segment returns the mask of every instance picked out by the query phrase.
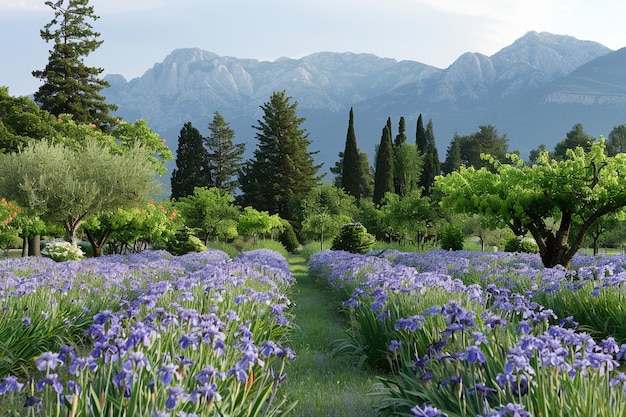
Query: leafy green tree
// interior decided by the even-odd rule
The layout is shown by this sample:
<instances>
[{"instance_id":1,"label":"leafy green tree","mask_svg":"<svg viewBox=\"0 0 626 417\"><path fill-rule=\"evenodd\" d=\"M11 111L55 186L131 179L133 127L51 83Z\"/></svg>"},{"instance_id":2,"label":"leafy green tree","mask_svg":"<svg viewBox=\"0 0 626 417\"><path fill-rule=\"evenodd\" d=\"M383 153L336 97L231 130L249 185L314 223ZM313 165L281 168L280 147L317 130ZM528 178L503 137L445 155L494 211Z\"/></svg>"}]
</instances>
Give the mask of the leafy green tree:
<instances>
[{"instance_id":1,"label":"leafy green tree","mask_svg":"<svg viewBox=\"0 0 626 417\"><path fill-rule=\"evenodd\" d=\"M581 147L568 151L566 160L550 160L547 152L542 152L536 165L527 165L516 155L510 155L512 164L501 164L490 158L495 168L493 172L484 169L466 168L436 180L436 185L444 195L443 204L459 212L487 215L495 225L509 226L516 236L523 236L530 233L537 243L543 264L547 267L559 265L568 267L590 229L598 221L621 210L626 204L626 182L621 180L626 168L626 154L618 154L612 157L606 156L604 138L599 141L593 144L587 153Z\"/></svg>"},{"instance_id":2,"label":"leafy green tree","mask_svg":"<svg viewBox=\"0 0 626 417\"><path fill-rule=\"evenodd\" d=\"M626 152L626 124L615 126L609 135L606 146L607 154L612 157L618 153L622 153Z\"/></svg>"},{"instance_id":3,"label":"leafy green tree","mask_svg":"<svg viewBox=\"0 0 626 417\"><path fill-rule=\"evenodd\" d=\"M369 162L369 158L367 153L359 150L359 161L360 183L360 189L359 187L360 196L366 198L370 198L373 196L374 184L374 176ZM338 188L342 188L343 157L344 153L341 151L339 154L339 160L335 162L334 166L330 168L330 172L334 175L333 185Z\"/></svg>"},{"instance_id":4,"label":"leafy green tree","mask_svg":"<svg viewBox=\"0 0 626 417\"><path fill-rule=\"evenodd\" d=\"M54 143L61 143L77 151L82 149L86 141L94 140L102 146L109 149L111 153L122 154L137 147L141 147L147 152L148 162L156 174L163 175L167 170L165 163L173 158L173 153L167 146L164 139L150 129L146 120L138 119L133 123L125 122L119 119L116 120L115 128L111 132L99 130L94 124L76 123L72 115L62 114L54 125L57 135Z\"/></svg>"},{"instance_id":5,"label":"leafy green tree","mask_svg":"<svg viewBox=\"0 0 626 417\"><path fill-rule=\"evenodd\" d=\"M339 231L343 224L353 221L355 215L357 211L356 202L355 198L342 190L329 185L318 185L310 190L301 200L302 218L302 231L303 235L314 239L320 241L320 249L323 249L324 240L334 237Z\"/></svg>"},{"instance_id":6,"label":"leafy green tree","mask_svg":"<svg viewBox=\"0 0 626 417\"><path fill-rule=\"evenodd\" d=\"M91 245L94 257L100 257L107 243L111 253L139 252L149 246L156 247L169 239L174 228L174 220L177 215L176 211L167 208L161 203L157 204L152 200L145 206L138 206L104 211L95 215L87 216L81 227Z\"/></svg>"},{"instance_id":7,"label":"leafy green tree","mask_svg":"<svg viewBox=\"0 0 626 417\"><path fill-rule=\"evenodd\" d=\"M341 179L342 177L341 187L348 194L353 196L358 201L361 195L361 184L362 180L361 165L359 159L359 148L358 150L356 135L354 129L354 119L353 110L351 107L349 115L349 121L344 153L343 154Z\"/></svg>"},{"instance_id":8,"label":"leafy green tree","mask_svg":"<svg viewBox=\"0 0 626 417\"><path fill-rule=\"evenodd\" d=\"M114 126L115 119L109 115L109 111L114 111L118 107L105 103L105 99L99 92L110 85L99 77L104 68L89 67L85 63L85 58L103 43L99 39L100 33L94 31L91 22L100 18L95 15L93 6L89 6L89 0L59 0L44 2L54 10L54 19L39 32L45 43L54 42L46 67L32 72L33 76L44 81L34 96L34 100L45 110L56 116L63 114L71 114L78 123L93 123L106 130L108 126Z\"/></svg>"},{"instance_id":9,"label":"leafy green tree","mask_svg":"<svg viewBox=\"0 0 626 417\"><path fill-rule=\"evenodd\" d=\"M243 155L245 151L245 143L235 144L233 141L235 134L229 125L219 113L215 112L212 122L208 126L210 133L208 137L204 138L205 146L208 152L208 160L209 170L215 187L223 190L229 193L233 193L238 186L238 182L236 177L243 163Z\"/></svg>"},{"instance_id":10,"label":"leafy green tree","mask_svg":"<svg viewBox=\"0 0 626 417\"><path fill-rule=\"evenodd\" d=\"M434 226L440 218L436 210L429 197L422 195L421 190L417 189L404 196L400 196L389 192L385 197L384 204L381 209L387 229L386 233L388 238L395 239L402 241L411 241L424 248L427 242L437 239Z\"/></svg>"},{"instance_id":11,"label":"leafy green tree","mask_svg":"<svg viewBox=\"0 0 626 417\"><path fill-rule=\"evenodd\" d=\"M186 122L180 132L178 140L178 147L176 153L176 168L173 170L171 178L171 199L178 199L193 194L195 188L210 187L213 185L209 167L208 153L203 144L203 138L199 131L193 127L192 122Z\"/></svg>"},{"instance_id":12,"label":"leafy green tree","mask_svg":"<svg viewBox=\"0 0 626 417\"><path fill-rule=\"evenodd\" d=\"M438 152L435 140L434 131L432 120L429 120L425 133L426 135L426 147L423 153L423 167L420 178L419 185L423 188L425 193L429 195L430 188L434 182L434 178L441 173L441 169Z\"/></svg>"},{"instance_id":13,"label":"leafy green tree","mask_svg":"<svg viewBox=\"0 0 626 417\"><path fill-rule=\"evenodd\" d=\"M154 171L149 159L149 153L142 148L136 147L121 154L115 154L93 140L87 140L80 152L60 144L50 144L44 141L36 143L17 153L5 154L0 157L0 193L16 201L19 205L41 215L44 220L57 221L63 224L72 244L77 245L77 231L87 215L120 207L131 206L143 201L147 201L154 188Z\"/></svg>"},{"instance_id":14,"label":"leafy green tree","mask_svg":"<svg viewBox=\"0 0 626 417\"><path fill-rule=\"evenodd\" d=\"M394 176L394 189L395 193L401 196L405 196L414 190L418 188L424 161L424 157L418 153L416 144L403 143L394 147L394 167L395 171Z\"/></svg>"},{"instance_id":15,"label":"leafy green tree","mask_svg":"<svg viewBox=\"0 0 626 417\"><path fill-rule=\"evenodd\" d=\"M229 193L219 188L214 187L210 188L195 188L193 194L182 198L174 205L183 220L185 225L192 229L197 231L197 235L203 240L206 246L210 239L231 239L237 237L237 224L240 213L238 208L234 204L234 198Z\"/></svg>"},{"instance_id":16,"label":"leafy green tree","mask_svg":"<svg viewBox=\"0 0 626 417\"><path fill-rule=\"evenodd\" d=\"M257 244L257 236L263 234L267 234L274 229L280 229L282 225L281 219L277 214L271 215L266 211L260 211L253 208L254 207L247 206L239 216L237 228L238 233L243 236L251 236L253 239L253 244Z\"/></svg>"},{"instance_id":17,"label":"leafy green tree","mask_svg":"<svg viewBox=\"0 0 626 417\"><path fill-rule=\"evenodd\" d=\"M567 158L567 151L571 149L581 148L587 152L591 148L591 144L595 141L594 137L589 135L585 132L582 124L578 123L566 134L566 138L558 142L555 146L554 151L551 157L558 160L562 160Z\"/></svg>"},{"instance_id":18,"label":"leafy green tree","mask_svg":"<svg viewBox=\"0 0 626 417\"><path fill-rule=\"evenodd\" d=\"M0 87L0 152L4 153L15 152L21 147L25 146L32 140L40 140L48 138L53 138L58 135L53 126L56 121L55 117L43 110L33 101L26 96L18 97L14 97L10 96L7 87Z\"/></svg>"},{"instance_id":19,"label":"leafy green tree","mask_svg":"<svg viewBox=\"0 0 626 417\"><path fill-rule=\"evenodd\" d=\"M292 215L289 211L289 201L292 197L309 191L321 179L316 173L322 165L315 165L313 157L315 153L307 150L311 142L308 138L308 132L300 127L305 119L297 116L297 102L291 103L289 97L284 91L273 93L269 101L260 106L263 111L263 120L258 120L258 126L253 126L257 131L256 137L259 143L252 159L247 161L242 168L239 178L242 195L240 199L242 206L251 206L261 211L266 211L271 214L278 214L281 218L292 220Z\"/></svg>"},{"instance_id":20,"label":"leafy green tree","mask_svg":"<svg viewBox=\"0 0 626 417\"><path fill-rule=\"evenodd\" d=\"M529 154L529 163L533 164L537 163L540 154L544 152L548 152L545 144L540 144L538 148L534 149L531 150Z\"/></svg>"},{"instance_id":21,"label":"leafy green tree","mask_svg":"<svg viewBox=\"0 0 626 417\"><path fill-rule=\"evenodd\" d=\"M394 162L393 145L389 128L385 126L382 133L380 143L378 147L376 158L376 164L374 182L374 189L373 200L375 204L380 204L387 192L394 192Z\"/></svg>"}]
</instances>

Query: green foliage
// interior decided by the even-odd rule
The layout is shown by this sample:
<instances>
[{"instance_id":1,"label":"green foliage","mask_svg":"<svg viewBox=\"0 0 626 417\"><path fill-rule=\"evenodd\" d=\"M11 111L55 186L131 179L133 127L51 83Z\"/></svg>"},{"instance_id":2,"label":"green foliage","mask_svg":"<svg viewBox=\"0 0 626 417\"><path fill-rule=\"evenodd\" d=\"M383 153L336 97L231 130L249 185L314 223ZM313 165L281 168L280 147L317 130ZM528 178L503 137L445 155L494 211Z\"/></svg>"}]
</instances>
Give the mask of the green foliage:
<instances>
[{"instance_id":1,"label":"green foliage","mask_svg":"<svg viewBox=\"0 0 626 417\"><path fill-rule=\"evenodd\" d=\"M148 154L143 148L135 147L120 154L114 153L93 140L87 140L82 148L78 151L59 144L54 145L44 141L33 144L19 153L5 154L0 160L0 186L3 195L15 200L19 205L41 215L43 219L62 223L74 244L77 240L76 232L87 215L129 206L142 201L147 201L154 185L154 171L148 160Z\"/></svg>"},{"instance_id":2,"label":"green foliage","mask_svg":"<svg viewBox=\"0 0 626 417\"><path fill-rule=\"evenodd\" d=\"M595 142L595 138L592 136L584 132L582 123L578 123L566 134L566 138L558 142L555 146L553 154L550 155L552 159L562 160L567 158L567 151L571 149L582 148L585 152L589 151L593 142Z\"/></svg>"},{"instance_id":3,"label":"green foliage","mask_svg":"<svg viewBox=\"0 0 626 417\"><path fill-rule=\"evenodd\" d=\"M527 165L516 155L510 155L512 164L499 164L494 161L494 173L484 169L466 168L445 177L439 177L435 183L444 196L442 205L458 212L482 214L488 217L494 226L508 226L517 237L530 233L536 241L543 264L548 267L559 265L568 267L589 229L599 218L620 211L626 204L626 183L620 179L626 170L626 153L608 157L604 151L604 139L593 144L588 153L581 148L568 151L568 158L562 161L550 160L546 152L542 153L536 165Z\"/></svg>"},{"instance_id":4,"label":"green foliage","mask_svg":"<svg viewBox=\"0 0 626 417\"><path fill-rule=\"evenodd\" d=\"M435 207L432 203L429 197L421 195L421 190L414 190L407 195L402 197L392 193L387 193L383 202L384 203L380 210L386 231L386 236L389 240L406 241L411 241L422 247L428 242L436 239L434 228L440 217Z\"/></svg>"},{"instance_id":5,"label":"green foliage","mask_svg":"<svg viewBox=\"0 0 626 417\"><path fill-rule=\"evenodd\" d=\"M286 220L282 220L282 230L279 235L279 239L280 243L284 246L287 251L291 253L295 252L300 247L300 243L298 240L292 225Z\"/></svg>"},{"instance_id":6,"label":"green foliage","mask_svg":"<svg viewBox=\"0 0 626 417\"><path fill-rule=\"evenodd\" d=\"M188 228L183 228L175 232L172 238L167 241L164 248L170 253L177 256L189 253L200 252L207 250L207 248L200 239L193 235L192 231Z\"/></svg>"},{"instance_id":7,"label":"green foliage","mask_svg":"<svg viewBox=\"0 0 626 417\"><path fill-rule=\"evenodd\" d=\"M538 247L536 243L532 239L528 239L520 237L513 237L507 241L504 247L504 251L509 252L534 253L538 253Z\"/></svg>"},{"instance_id":8,"label":"green foliage","mask_svg":"<svg viewBox=\"0 0 626 417\"><path fill-rule=\"evenodd\" d=\"M498 161L503 162L507 161L508 145L507 135L499 136L496 128L491 125L479 126L479 131L469 135L462 136L455 134L452 142L449 148L449 154L446 159L446 173L451 172L460 166L473 167L477 169L484 167L490 167L489 162L481 158L481 154L488 154Z\"/></svg>"},{"instance_id":9,"label":"green foliage","mask_svg":"<svg viewBox=\"0 0 626 417\"><path fill-rule=\"evenodd\" d=\"M353 110L351 107L349 115L349 122L343 158L341 177L341 188L348 194L352 196L358 201L361 195L360 189L361 179L361 175L359 157L359 150L357 144L356 135L354 129L354 117Z\"/></svg>"},{"instance_id":10,"label":"green foliage","mask_svg":"<svg viewBox=\"0 0 626 417\"><path fill-rule=\"evenodd\" d=\"M229 126L229 125L219 113L215 112L212 122L208 126L211 135L203 139L208 153L208 164L211 177L212 177L214 186L228 193L232 193L238 187L238 181L234 178L238 173L242 164L245 147L245 143L235 144L233 142L235 133Z\"/></svg>"},{"instance_id":11,"label":"green foliage","mask_svg":"<svg viewBox=\"0 0 626 417\"><path fill-rule=\"evenodd\" d=\"M333 250L341 250L353 253L358 253L362 254L368 252L372 247L376 239L372 235L368 233L366 228L360 223L349 223L342 226L339 235L334 238L331 248Z\"/></svg>"},{"instance_id":12,"label":"green foliage","mask_svg":"<svg viewBox=\"0 0 626 417\"><path fill-rule=\"evenodd\" d=\"M390 129L385 125L381 136L381 140L376 153L376 163L374 181L374 187L373 202L379 205L387 192L394 192L394 153Z\"/></svg>"},{"instance_id":13,"label":"green foliage","mask_svg":"<svg viewBox=\"0 0 626 417\"><path fill-rule=\"evenodd\" d=\"M172 199L178 199L192 194L195 188L208 188L213 185L208 164L208 153L204 147L203 143L203 139L199 131L188 121L180 131L176 156L176 168L172 171L171 182Z\"/></svg>"},{"instance_id":14,"label":"green foliage","mask_svg":"<svg viewBox=\"0 0 626 417\"><path fill-rule=\"evenodd\" d=\"M84 256L84 252L77 246L72 245L70 242L64 241L53 241L48 243L41 252L42 256L46 257L58 262L72 261L81 260Z\"/></svg>"},{"instance_id":15,"label":"green foliage","mask_svg":"<svg viewBox=\"0 0 626 417\"><path fill-rule=\"evenodd\" d=\"M441 248L445 250L462 250L465 238L464 234L461 228L457 225L453 223L448 223L443 229L441 239Z\"/></svg>"},{"instance_id":16,"label":"green foliage","mask_svg":"<svg viewBox=\"0 0 626 417\"><path fill-rule=\"evenodd\" d=\"M339 231L342 225L353 220L356 213L356 203L355 198L342 190L328 185L319 185L314 187L307 193L303 197L300 203L301 213L302 234L306 237L314 239L320 242L320 246L323 247L324 240L333 238Z\"/></svg>"},{"instance_id":17,"label":"green foliage","mask_svg":"<svg viewBox=\"0 0 626 417\"><path fill-rule=\"evenodd\" d=\"M395 193L401 196L405 196L413 191L418 189L418 186L422 172L423 158L418 151L416 145L407 143L403 143L394 147L394 189Z\"/></svg>"},{"instance_id":18,"label":"green foliage","mask_svg":"<svg viewBox=\"0 0 626 417\"><path fill-rule=\"evenodd\" d=\"M282 219L293 220L293 215L289 211L289 201L293 196L308 192L319 180L317 172L321 165L314 165L313 153L307 150L311 142L308 138L308 132L300 127L305 119L297 116L297 102L291 103L289 97L283 91L273 93L269 102L262 104L263 120L258 120L258 125L253 127L257 130L256 137L259 142L252 159L247 161L242 168L239 180L242 193L240 205L253 207L261 211L266 211L271 214L278 214Z\"/></svg>"},{"instance_id":19,"label":"green foliage","mask_svg":"<svg viewBox=\"0 0 626 417\"><path fill-rule=\"evenodd\" d=\"M431 186L433 185L435 177L440 175L441 168L438 151L436 146L432 120L429 120L426 130L426 150L423 154L423 167L419 185L423 188L426 194L429 194Z\"/></svg>"},{"instance_id":20,"label":"green foliage","mask_svg":"<svg viewBox=\"0 0 626 417\"><path fill-rule=\"evenodd\" d=\"M27 97L11 97L7 87L0 87L0 153L16 152L22 147L26 145L32 140L41 140L45 138L54 139L57 135L53 127L56 120L52 115L41 109L36 103Z\"/></svg>"},{"instance_id":21,"label":"green foliage","mask_svg":"<svg viewBox=\"0 0 626 417\"><path fill-rule=\"evenodd\" d=\"M245 236L252 236L254 244L256 244L258 235L270 233L273 228L279 229L282 227L281 218L277 215L270 216L268 212L263 211L259 211L251 207L245 207L239 218L237 229L240 235Z\"/></svg>"},{"instance_id":22,"label":"green foliage","mask_svg":"<svg viewBox=\"0 0 626 417\"><path fill-rule=\"evenodd\" d=\"M44 81L34 96L35 101L45 110L56 116L63 114L72 114L75 120L81 123L92 123L106 130L114 124L115 119L107 114L111 110L116 110L117 106L105 103L105 97L99 94L101 90L109 86L108 82L97 77L103 72L103 68L90 67L85 64L85 58L103 43L99 39L100 33L94 31L91 22L100 18L95 15L93 6L88 5L88 0L70 0L66 6L64 0L45 2L54 12L54 19L39 32L45 42L54 42L46 67L42 70L33 71L33 76Z\"/></svg>"},{"instance_id":23,"label":"green foliage","mask_svg":"<svg viewBox=\"0 0 626 417\"><path fill-rule=\"evenodd\" d=\"M207 244L210 239L234 239L237 235L237 225L240 213L238 208L234 204L234 198L224 190L216 187L210 188L195 188L192 195L181 198L174 204L183 221L187 226L197 231L198 236Z\"/></svg>"}]
</instances>

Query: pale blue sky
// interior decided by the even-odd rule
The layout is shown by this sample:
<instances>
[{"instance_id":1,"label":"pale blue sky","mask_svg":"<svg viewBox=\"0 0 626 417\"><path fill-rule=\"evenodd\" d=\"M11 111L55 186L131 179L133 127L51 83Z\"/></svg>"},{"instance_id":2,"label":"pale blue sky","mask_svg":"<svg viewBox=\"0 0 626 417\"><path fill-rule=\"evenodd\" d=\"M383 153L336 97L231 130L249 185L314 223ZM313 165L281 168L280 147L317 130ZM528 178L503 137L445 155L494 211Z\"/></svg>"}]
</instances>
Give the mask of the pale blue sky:
<instances>
[{"instance_id":1,"label":"pale blue sky","mask_svg":"<svg viewBox=\"0 0 626 417\"><path fill-rule=\"evenodd\" d=\"M623 28L626 11L626 2L621 0L327 0L140 0L91 0L99 18L93 25L105 43L88 58L88 64L104 68L104 74L119 73L130 79L141 75L176 48L197 47L222 55L263 60L273 60L280 57L299 58L319 51L370 53L383 57L413 60L444 69L464 52L478 52L490 56L531 30L574 36L579 39L596 41L614 50L626 46L626 33ZM39 30L52 19L53 13L43 0L0 0L0 85L8 86L11 95L27 95L37 90L40 81L32 77L31 71L45 67L50 47L39 36Z\"/></svg>"}]
</instances>

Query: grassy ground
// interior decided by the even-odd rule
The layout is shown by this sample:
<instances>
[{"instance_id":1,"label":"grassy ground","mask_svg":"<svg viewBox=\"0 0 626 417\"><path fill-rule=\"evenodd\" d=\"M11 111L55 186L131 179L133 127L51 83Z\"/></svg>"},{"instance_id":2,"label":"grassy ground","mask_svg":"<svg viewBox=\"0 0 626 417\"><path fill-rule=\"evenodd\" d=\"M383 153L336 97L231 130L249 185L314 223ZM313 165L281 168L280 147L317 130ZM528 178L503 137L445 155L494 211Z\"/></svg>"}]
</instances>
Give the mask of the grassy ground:
<instances>
[{"instance_id":1,"label":"grassy ground","mask_svg":"<svg viewBox=\"0 0 626 417\"><path fill-rule=\"evenodd\" d=\"M353 417L376 416L377 397L369 395L376 380L373 372L355 368L350 358L333 355L332 345L334 341L345 337L345 324L337 308L336 303L324 289L319 287L307 274L305 258L301 256L289 255L288 259L297 281L290 299L295 303L294 312L295 316L294 323L297 327L292 337L291 346L296 353L298 359L286 368L287 380L281 385L282 393L288 397L290 401L299 401L291 415L299 417Z\"/></svg>"}]
</instances>

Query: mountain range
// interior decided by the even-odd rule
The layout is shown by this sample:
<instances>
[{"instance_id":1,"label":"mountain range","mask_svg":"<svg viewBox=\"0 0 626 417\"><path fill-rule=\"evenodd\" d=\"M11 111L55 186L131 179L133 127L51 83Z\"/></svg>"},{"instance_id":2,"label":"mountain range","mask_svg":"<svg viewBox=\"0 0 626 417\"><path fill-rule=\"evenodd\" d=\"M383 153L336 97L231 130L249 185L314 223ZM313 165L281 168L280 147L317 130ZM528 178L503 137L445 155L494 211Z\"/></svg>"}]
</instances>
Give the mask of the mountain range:
<instances>
[{"instance_id":1,"label":"mountain range","mask_svg":"<svg viewBox=\"0 0 626 417\"><path fill-rule=\"evenodd\" d=\"M271 62L222 56L196 48L176 49L142 75L129 81L120 75L106 75L110 87L102 91L108 102L120 106L117 114L130 121L140 118L147 120L152 129L168 139L169 146L175 151L180 128L189 121L204 135L208 135L208 126L217 110L235 131L235 141L246 143L246 157L250 156L257 145L254 127L262 116L261 105L268 101L273 92L285 90L288 96L298 103L298 115L307 119L302 125L309 133L310 151L317 151L316 160L324 163L322 171L326 172L338 159L338 153L344 150L350 108L354 108L355 128L359 148L369 154L371 162L388 116L396 130L400 116L405 118L409 141L414 139L417 118L421 113L425 123L431 119L441 160L455 134L466 135L478 131L480 125L494 125L500 135L506 134L511 152L518 149L523 157L543 143L551 150L578 123L582 123L586 132L594 136L608 135L615 126L626 123L626 48L614 51L596 42L579 40L573 37L532 31L491 56L469 52L462 55L447 68L441 69L420 62L383 58L370 54L320 52L299 59L281 58Z\"/></svg>"}]
</instances>

